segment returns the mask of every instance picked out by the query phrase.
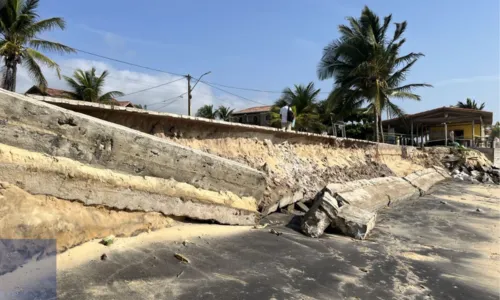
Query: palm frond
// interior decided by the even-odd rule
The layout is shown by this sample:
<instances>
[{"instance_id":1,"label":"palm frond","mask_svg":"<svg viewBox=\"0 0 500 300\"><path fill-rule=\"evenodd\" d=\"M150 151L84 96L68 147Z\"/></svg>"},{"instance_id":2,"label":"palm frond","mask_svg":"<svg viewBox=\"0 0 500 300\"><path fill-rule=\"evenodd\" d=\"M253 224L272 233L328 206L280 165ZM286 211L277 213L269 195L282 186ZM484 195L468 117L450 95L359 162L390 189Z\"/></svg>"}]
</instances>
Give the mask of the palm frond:
<instances>
[{"instance_id":1,"label":"palm frond","mask_svg":"<svg viewBox=\"0 0 500 300\"><path fill-rule=\"evenodd\" d=\"M40 63L41 63L50 68L55 69L57 74L59 78L61 78L59 65L49 58L41 53L31 48L26 48L23 54L23 58L26 59L26 57L29 57L35 60Z\"/></svg>"},{"instance_id":2,"label":"palm frond","mask_svg":"<svg viewBox=\"0 0 500 300\"><path fill-rule=\"evenodd\" d=\"M24 66L27 70L30 76L43 91L47 86L47 81L43 74L41 69L34 57L27 50L23 58L23 64Z\"/></svg>"},{"instance_id":3,"label":"palm frond","mask_svg":"<svg viewBox=\"0 0 500 300\"><path fill-rule=\"evenodd\" d=\"M31 47L37 50L50 51L57 52L62 54L67 53L76 53L76 50L60 43L37 39L31 39L28 43Z\"/></svg>"}]
</instances>

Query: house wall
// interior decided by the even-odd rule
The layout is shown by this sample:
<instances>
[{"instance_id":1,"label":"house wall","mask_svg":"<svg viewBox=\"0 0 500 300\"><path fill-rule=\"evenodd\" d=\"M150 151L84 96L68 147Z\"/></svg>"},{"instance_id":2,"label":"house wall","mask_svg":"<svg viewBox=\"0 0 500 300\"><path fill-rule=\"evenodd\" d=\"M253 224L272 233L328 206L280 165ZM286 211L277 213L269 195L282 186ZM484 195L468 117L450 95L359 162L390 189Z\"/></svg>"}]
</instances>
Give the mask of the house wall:
<instances>
[{"instance_id":1,"label":"house wall","mask_svg":"<svg viewBox=\"0 0 500 300\"><path fill-rule=\"evenodd\" d=\"M270 113L266 112L260 112L258 113L253 113L243 114L233 115L232 120L234 122L243 124L247 124L263 126L269 126L270 122L271 121L266 119L266 116L270 116ZM255 116L257 119L257 121L254 120Z\"/></svg>"},{"instance_id":2,"label":"house wall","mask_svg":"<svg viewBox=\"0 0 500 300\"><path fill-rule=\"evenodd\" d=\"M448 136L449 139L449 132L452 131L459 130L463 130L464 132L464 138L467 139L471 139L472 137L472 124L470 123L464 123L462 124L447 124ZM444 134L444 125L442 126L436 126L430 127L430 139L433 140L438 140L445 139ZM477 137L481 135L481 125L479 124L475 124L474 129L474 133Z\"/></svg>"}]
</instances>

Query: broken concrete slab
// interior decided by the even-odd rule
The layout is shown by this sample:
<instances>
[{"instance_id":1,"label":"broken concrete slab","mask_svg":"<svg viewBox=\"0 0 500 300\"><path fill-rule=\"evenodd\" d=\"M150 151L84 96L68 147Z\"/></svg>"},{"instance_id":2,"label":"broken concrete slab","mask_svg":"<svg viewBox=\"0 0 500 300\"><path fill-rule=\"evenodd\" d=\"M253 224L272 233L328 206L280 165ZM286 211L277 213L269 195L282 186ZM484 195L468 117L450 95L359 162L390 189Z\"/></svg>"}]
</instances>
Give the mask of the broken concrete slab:
<instances>
[{"instance_id":1,"label":"broken concrete slab","mask_svg":"<svg viewBox=\"0 0 500 300\"><path fill-rule=\"evenodd\" d=\"M56 157L0 144L0 180L15 184L31 194L48 195L63 199L80 202L85 205L102 206L114 209L131 211L160 212L168 216L183 216L203 220L214 220L222 224L253 225L257 222L257 202L255 198L249 197L240 197L230 192L217 192L200 189L185 183L180 183L170 179L136 176L100 169L63 157Z\"/></svg>"},{"instance_id":2,"label":"broken concrete slab","mask_svg":"<svg viewBox=\"0 0 500 300\"><path fill-rule=\"evenodd\" d=\"M428 168L410 174L403 178L407 181L412 185L419 189L421 195L423 195L429 191L431 187L438 183L447 179L446 177L439 172L434 168Z\"/></svg>"},{"instance_id":3,"label":"broken concrete slab","mask_svg":"<svg viewBox=\"0 0 500 300\"><path fill-rule=\"evenodd\" d=\"M316 196L312 206L303 218L302 229L305 234L316 238L322 234L321 230L329 221L333 228L337 228L347 235L359 239L365 239L368 234L375 224L376 216L377 211L396 202L418 197L420 191L404 179L397 177L382 177L368 180L361 180L344 183L339 183L329 184L321 191ZM324 216L328 216L328 220L324 220Z\"/></svg>"},{"instance_id":4,"label":"broken concrete slab","mask_svg":"<svg viewBox=\"0 0 500 300\"><path fill-rule=\"evenodd\" d=\"M336 218L332 222L331 226L338 228L346 235L354 238L362 240L366 238L370 231L374 228L376 220L376 213L367 211L358 207L350 205L344 205L338 210Z\"/></svg>"},{"instance_id":5,"label":"broken concrete slab","mask_svg":"<svg viewBox=\"0 0 500 300\"><path fill-rule=\"evenodd\" d=\"M340 183L328 184L325 188L330 194L334 196L341 205L348 204L361 208L370 212L374 212L383 207L388 206L398 201L402 201L413 198L418 196L419 192L418 190L406 181L398 177L381 177L368 180L360 180L344 183Z\"/></svg>"},{"instance_id":6,"label":"broken concrete slab","mask_svg":"<svg viewBox=\"0 0 500 300\"><path fill-rule=\"evenodd\" d=\"M265 187L264 174L245 165L213 155L179 145L167 140L122 126L68 110L12 92L0 90L0 120L4 121L0 126L0 134L4 144L51 155L67 157L83 163L139 176L149 176L168 179L172 178L179 182L185 182L197 187L214 191L227 190L239 195L261 198Z\"/></svg>"},{"instance_id":7,"label":"broken concrete slab","mask_svg":"<svg viewBox=\"0 0 500 300\"><path fill-rule=\"evenodd\" d=\"M440 174L447 179L451 178L450 172L449 172L444 168L437 166L433 166L434 169Z\"/></svg>"}]
</instances>

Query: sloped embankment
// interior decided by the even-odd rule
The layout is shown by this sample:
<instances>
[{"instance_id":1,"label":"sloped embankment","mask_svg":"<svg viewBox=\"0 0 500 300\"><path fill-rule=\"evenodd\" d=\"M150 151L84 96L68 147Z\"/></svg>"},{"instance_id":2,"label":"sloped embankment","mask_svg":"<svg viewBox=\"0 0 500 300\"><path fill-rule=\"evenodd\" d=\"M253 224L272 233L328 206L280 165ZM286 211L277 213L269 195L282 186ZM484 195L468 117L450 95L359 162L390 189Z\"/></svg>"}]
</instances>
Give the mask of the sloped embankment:
<instances>
[{"instance_id":1,"label":"sloped embankment","mask_svg":"<svg viewBox=\"0 0 500 300\"><path fill-rule=\"evenodd\" d=\"M246 164L254 168L265 171L267 179L267 189L259 206L264 207L268 206L283 198L311 198L324 186L328 183L339 183L362 179L368 179L386 176L405 176L413 172L435 165L441 166L441 158L445 153L449 153L448 149L436 148L422 151L412 147L401 147L389 145L365 144L361 141L350 146L340 146L316 143L307 144L303 143L274 143L269 140L260 140L256 138L228 138L193 139L189 138L171 138L174 142Z\"/></svg>"}]
</instances>

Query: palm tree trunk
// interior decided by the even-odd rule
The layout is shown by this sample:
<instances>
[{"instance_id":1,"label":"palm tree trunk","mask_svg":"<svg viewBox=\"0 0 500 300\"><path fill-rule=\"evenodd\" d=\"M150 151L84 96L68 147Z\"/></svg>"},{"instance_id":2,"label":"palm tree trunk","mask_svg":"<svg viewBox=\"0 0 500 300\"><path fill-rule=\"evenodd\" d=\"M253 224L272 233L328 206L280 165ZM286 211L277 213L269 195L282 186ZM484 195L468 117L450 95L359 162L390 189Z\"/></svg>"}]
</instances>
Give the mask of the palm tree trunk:
<instances>
[{"instance_id":1,"label":"palm tree trunk","mask_svg":"<svg viewBox=\"0 0 500 300\"><path fill-rule=\"evenodd\" d=\"M381 112L379 112L379 124L380 128L381 142L384 143L385 141L383 132L383 128L381 116Z\"/></svg>"},{"instance_id":2,"label":"palm tree trunk","mask_svg":"<svg viewBox=\"0 0 500 300\"><path fill-rule=\"evenodd\" d=\"M14 92L16 88L17 67L17 63L15 59L13 58L5 58L5 67L2 78L2 88Z\"/></svg>"},{"instance_id":3,"label":"palm tree trunk","mask_svg":"<svg viewBox=\"0 0 500 300\"><path fill-rule=\"evenodd\" d=\"M374 123L374 134L375 142L379 142L379 121L378 114L378 110L375 106L374 110L375 114Z\"/></svg>"}]
</instances>

